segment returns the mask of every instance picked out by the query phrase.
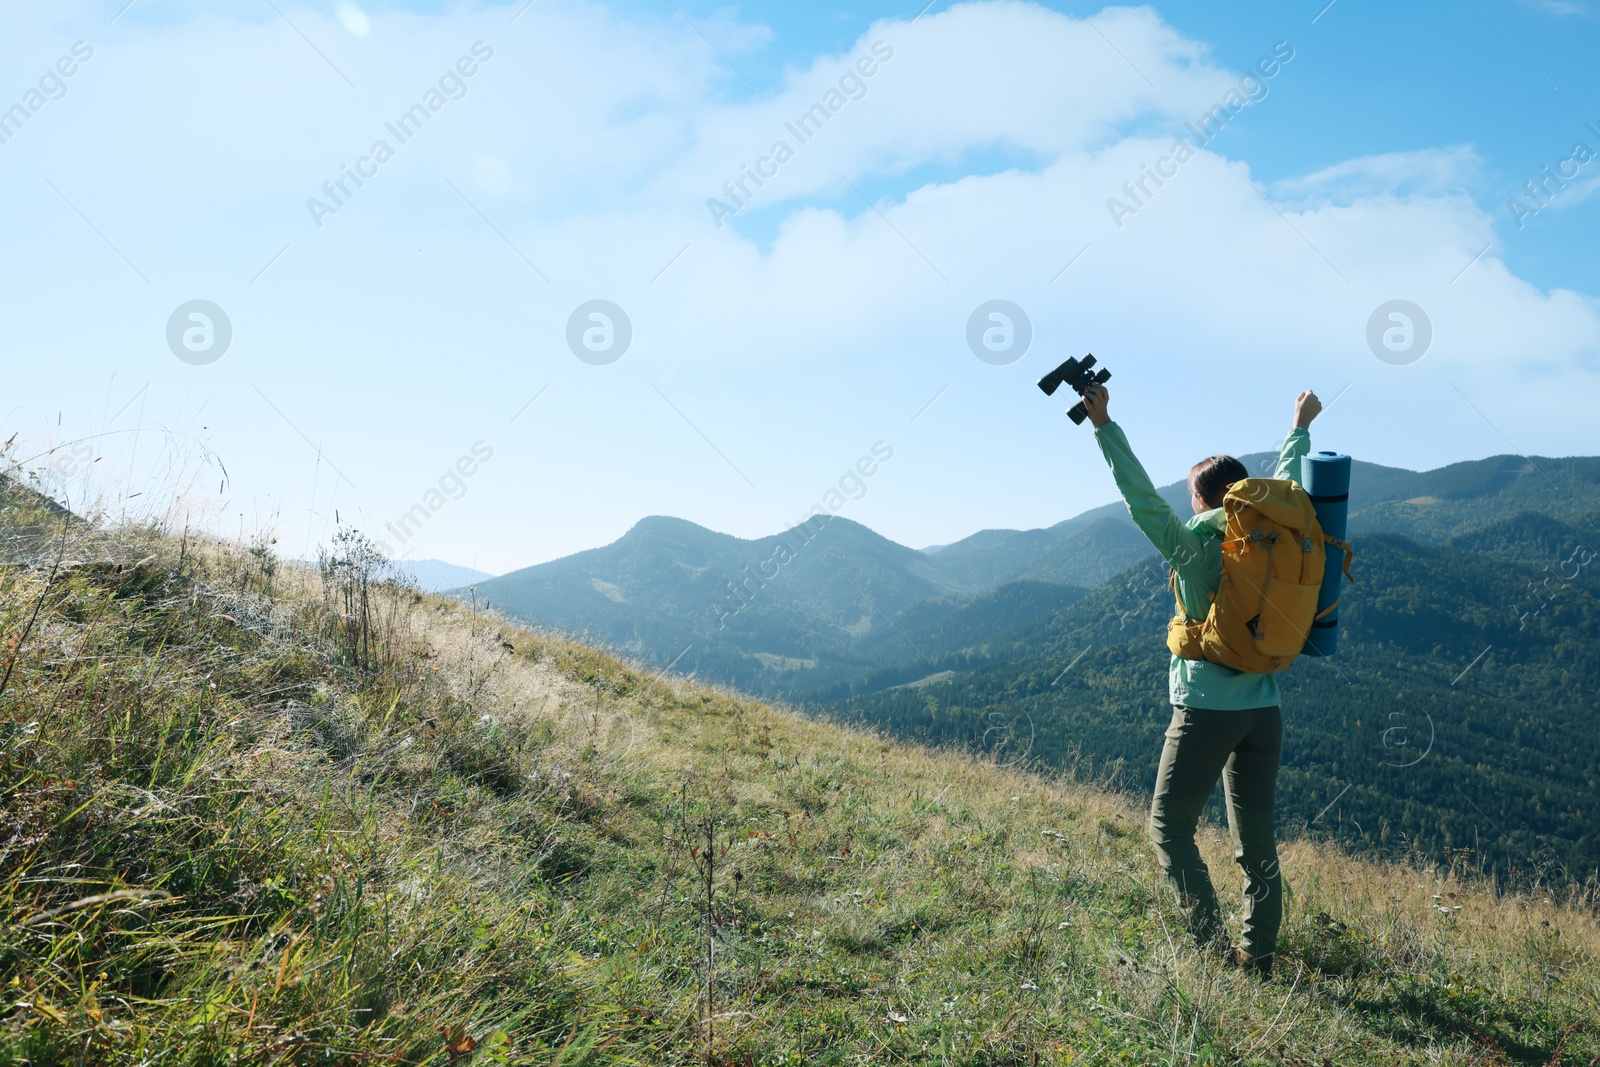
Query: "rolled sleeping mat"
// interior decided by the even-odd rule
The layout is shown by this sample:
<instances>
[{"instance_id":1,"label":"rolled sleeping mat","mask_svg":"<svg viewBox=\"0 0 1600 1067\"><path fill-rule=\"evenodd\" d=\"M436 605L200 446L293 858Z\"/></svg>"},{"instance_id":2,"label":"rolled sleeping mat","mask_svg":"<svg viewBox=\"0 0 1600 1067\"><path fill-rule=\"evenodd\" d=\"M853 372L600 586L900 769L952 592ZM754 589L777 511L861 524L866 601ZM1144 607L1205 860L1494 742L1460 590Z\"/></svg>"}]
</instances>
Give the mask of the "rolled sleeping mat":
<instances>
[{"instance_id":1,"label":"rolled sleeping mat","mask_svg":"<svg viewBox=\"0 0 1600 1067\"><path fill-rule=\"evenodd\" d=\"M1301 457L1302 485L1310 497L1324 533L1340 541L1346 538L1351 461L1350 456L1328 451L1323 451ZM1339 600L1344 579L1347 550L1328 544L1326 567L1317 604L1318 615ZM1330 656L1337 652L1339 610L1335 608L1314 622L1301 655Z\"/></svg>"}]
</instances>

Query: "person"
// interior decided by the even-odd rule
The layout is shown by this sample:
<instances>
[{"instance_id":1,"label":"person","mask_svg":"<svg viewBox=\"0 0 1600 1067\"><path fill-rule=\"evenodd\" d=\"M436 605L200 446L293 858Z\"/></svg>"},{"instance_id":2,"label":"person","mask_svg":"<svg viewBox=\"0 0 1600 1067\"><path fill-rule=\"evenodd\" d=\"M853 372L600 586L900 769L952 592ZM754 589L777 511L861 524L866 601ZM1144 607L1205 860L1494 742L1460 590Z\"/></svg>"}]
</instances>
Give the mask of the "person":
<instances>
[{"instance_id":1,"label":"person","mask_svg":"<svg viewBox=\"0 0 1600 1067\"><path fill-rule=\"evenodd\" d=\"M1282 915L1282 883L1275 843L1274 798L1283 737L1280 690L1275 675L1244 672L1204 660L1172 657L1168 671L1172 713L1159 763L1149 822L1149 835L1191 933L1201 947L1265 977L1270 974ZM1187 482L1194 516L1184 523L1158 493L1120 428L1108 415L1109 390L1098 384L1085 390L1083 401L1099 445L1136 524L1175 572L1177 595L1191 621L1203 620L1219 587L1225 514L1221 506L1229 485L1250 475L1238 458L1218 454L1193 465ZM1245 876L1242 938L1238 948L1230 948L1210 874L1194 842L1198 821L1219 776L1223 777L1228 821L1235 857ZM1305 391L1295 399L1294 424L1283 443L1274 478L1293 478L1299 458L1310 451L1309 426L1322 409L1315 392Z\"/></svg>"}]
</instances>

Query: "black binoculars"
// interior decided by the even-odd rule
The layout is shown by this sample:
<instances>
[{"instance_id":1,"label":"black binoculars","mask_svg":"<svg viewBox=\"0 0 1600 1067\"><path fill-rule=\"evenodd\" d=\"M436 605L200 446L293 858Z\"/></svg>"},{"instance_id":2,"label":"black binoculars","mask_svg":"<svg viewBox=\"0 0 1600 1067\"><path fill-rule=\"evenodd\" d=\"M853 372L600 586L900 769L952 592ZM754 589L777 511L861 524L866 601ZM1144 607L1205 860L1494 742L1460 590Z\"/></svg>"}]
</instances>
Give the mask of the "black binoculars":
<instances>
[{"instance_id":1,"label":"black binoculars","mask_svg":"<svg viewBox=\"0 0 1600 1067\"><path fill-rule=\"evenodd\" d=\"M1053 395L1063 383L1069 385L1081 396L1090 385L1102 384L1109 380L1111 373L1108 369L1091 370L1097 359L1090 353L1081 359L1070 358L1043 377L1038 382L1038 386L1047 396ZM1088 415L1084 405L1081 400L1066 412L1075 424L1081 424Z\"/></svg>"}]
</instances>

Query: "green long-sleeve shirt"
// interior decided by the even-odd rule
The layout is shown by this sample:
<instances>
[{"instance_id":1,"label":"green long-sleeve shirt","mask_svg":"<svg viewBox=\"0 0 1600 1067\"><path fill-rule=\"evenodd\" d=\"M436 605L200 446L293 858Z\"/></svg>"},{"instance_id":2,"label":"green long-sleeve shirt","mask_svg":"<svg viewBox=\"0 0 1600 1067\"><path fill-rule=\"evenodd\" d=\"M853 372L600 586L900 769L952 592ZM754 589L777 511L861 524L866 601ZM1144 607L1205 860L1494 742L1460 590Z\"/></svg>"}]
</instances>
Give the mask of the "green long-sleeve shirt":
<instances>
[{"instance_id":1,"label":"green long-sleeve shirt","mask_svg":"<svg viewBox=\"0 0 1600 1067\"><path fill-rule=\"evenodd\" d=\"M1177 573L1178 594L1191 620L1204 618L1221 581L1221 551L1225 518L1222 508L1202 512L1184 523L1160 495L1133 452L1121 427L1109 421L1094 433L1135 523ZM1241 710L1274 706L1282 703L1276 676L1240 671L1207 661L1186 659L1173 655L1169 670L1169 693L1172 704L1212 710ZM1299 478L1298 460L1310 451L1309 432L1295 427L1284 440L1274 478Z\"/></svg>"}]
</instances>

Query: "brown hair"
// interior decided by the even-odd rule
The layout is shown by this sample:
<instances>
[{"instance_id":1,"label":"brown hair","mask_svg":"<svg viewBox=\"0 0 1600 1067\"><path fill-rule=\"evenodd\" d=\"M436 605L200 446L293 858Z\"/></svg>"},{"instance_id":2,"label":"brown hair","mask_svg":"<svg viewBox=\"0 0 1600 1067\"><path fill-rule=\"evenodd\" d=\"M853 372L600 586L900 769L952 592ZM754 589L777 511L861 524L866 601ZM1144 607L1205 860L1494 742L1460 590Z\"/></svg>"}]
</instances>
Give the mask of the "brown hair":
<instances>
[{"instance_id":1,"label":"brown hair","mask_svg":"<svg viewBox=\"0 0 1600 1067\"><path fill-rule=\"evenodd\" d=\"M1227 455L1215 455L1199 462L1192 467L1189 477L1189 486L1207 505L1213 508L1221 506L1227 490L1233 483L1250 477L1242 461Z\"/></svg>"}]
</instances>

